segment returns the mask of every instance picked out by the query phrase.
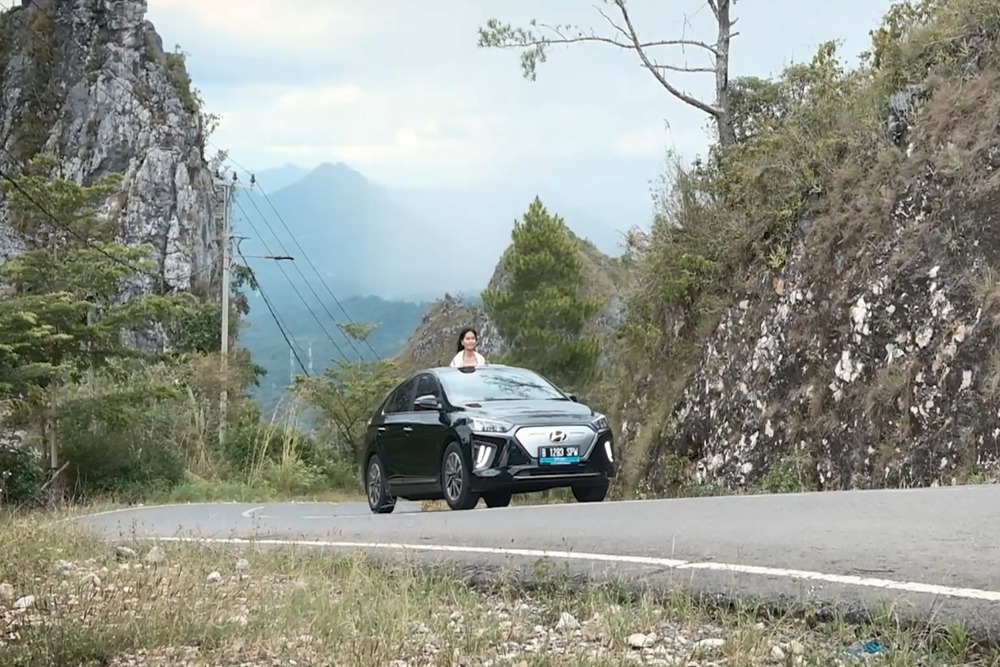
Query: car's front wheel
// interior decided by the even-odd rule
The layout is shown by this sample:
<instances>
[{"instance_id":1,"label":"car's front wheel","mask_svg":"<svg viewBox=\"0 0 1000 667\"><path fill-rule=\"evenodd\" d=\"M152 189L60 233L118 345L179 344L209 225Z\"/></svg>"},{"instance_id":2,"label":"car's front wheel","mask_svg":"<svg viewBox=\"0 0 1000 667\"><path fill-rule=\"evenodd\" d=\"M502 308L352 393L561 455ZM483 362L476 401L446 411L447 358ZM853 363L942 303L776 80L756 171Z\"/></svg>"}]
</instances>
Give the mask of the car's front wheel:
<instances>
[{"instance_id":1,"label":"car's front wheel","mask_svg":"<svg viewBox=\"0 0 1000 667\"><path fill-rule=\"evenodd\" d=\"M474 508L478 502L479 496L470 490L470 476L458 443L453 442L447 446L442 460L441 477L442 490L447 503L452 510L466 510Z\"/></svg>"},{"instance_id":2,"label":"car's front wheel","mask_svg":"<svg viewBox=\"0 0 1000 667\"><path fill-rule=\"evenodd\" d=\"M576 485L572 487L572 492L576 500L583 503L596 502L600 502L605 499L610 485L606 482L598 485Z\"/></svg>"},{"instance_id":3,"label":"car's front wheel","mask_svg":"<svg viewBox=\"0 0 1000 667\"><path fill-rule=\"evenodd\" d=\"M374 454L369 458L366 474L366 493L370 509L373 513L386 514L393 512L396 500L390 495L385 477L384 467L378 455Z\"/></svg>"}]
</instances>

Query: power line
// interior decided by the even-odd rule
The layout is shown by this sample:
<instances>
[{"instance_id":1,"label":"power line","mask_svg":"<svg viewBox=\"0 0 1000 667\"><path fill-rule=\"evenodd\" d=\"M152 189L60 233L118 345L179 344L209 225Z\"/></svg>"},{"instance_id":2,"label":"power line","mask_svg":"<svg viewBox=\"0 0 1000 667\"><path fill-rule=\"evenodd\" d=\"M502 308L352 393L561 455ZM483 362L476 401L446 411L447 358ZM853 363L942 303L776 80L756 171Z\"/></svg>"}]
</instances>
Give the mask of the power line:
<instances>
[{"instance_id":1,"label":"power line","mask_svg":"<svg viewBox=\"0 0 1000 667\"><path fill-rule=\"evenodd\" d=\"M321 307L336 327L337 324L336 319L326 306L322 299L299 268L297 264L294 264L294 267ZM290 254L262 212L251 194L249 198L250 203L257 212L264 224L278 243L283 253ZM341 333L354 352L357 354L359 359L363 360L363 356L349 336L348 336L341 331ZM329 339L333 342L322 323L317 320L323 330ZM341 349L334 343L338 350ZM341 355L346 359L341 351ZM269 254L272 252L267 250ZM259 237L261 235L257 232ZM264 243L263 239L260 240Z\"/></svg>"},{"instance_id":2,"label":"power line","mask_svg":"<svg viewBox=\"0 0 1000 667\"><path fill-rule=\"evenodd\" d=\"M0 169L0 177L11 185L22 196L49 219L59 227L67 231L87 246L103 255L117 264L143 275L154 277L152 274L108 252L79 232L68 223L60 220L46 207L40 203L25 190L15 178L10 176L6 171ZM6 154L11 155L5 148L0 147ZM161 281L163 277L157 276Z\"/></svg>"},{"instance_id":3,"label":"power line","mask_svg":"<svg viewBox=\"0 0 1000 667\"><path fill-rule=\"evenodd\" d=\"M309 372L303 363L296 348L297 342L293 345L294 337L287 333L279 318L256 275L238 246L236 250L243 262L249 273L251 278L282 336L289 348L292 352L304 375L309 376Z\"/></svg>"},{"instance_id":4,"label":"power line","mask_svg":"<svg viewBox=\"0 0 1000 667\"><path fill-rule=\"evenodd\" d=\"M323 278L313 262L309 259L308 255L288 226L283 217L274 205L270 198L260 185L255 173L229 157L227 153L226 159L250 176L251 180L251 187L256 186L275 215L296 246L303 259L308 263L327 292L334 301L350 324L355 324L338 298ZM363 341L376 359L382 359L367 339ZM221 148L209 140L205 140L208 144L223 152ZM347 337L353 348L353 342Z\"/></svg>"},{"instance_id":5,"label":"power line","mask_svg":"<svg viewBox=\"0 0 1000 667\"><path fill-rule=\"evenodd\" d=\"M251 174L253 184L257 186L265 200L278 218L284 228L289 234L302 256L312 269L319 279L321 283L333 299L350 324L355 324L340 301L323 278L304 250L290 230L282 217L275 207L266 193L256 181L255 177ZM363 342L377 359L381 358L366 337Z\"/></svg>"},{"instance_id":6,"label":"power line","mask_svg":"<svg viewBox=\"0 0 1000 667\"><path fill-rule=\"evenodd\" d=\"M282 265L278 262L277 266L296 294L303 303L307 310L333 345L342 358L346 361L347 358L343 351L334 339L330 335L321 321L297 288L290 278ZM245 210L238 200L234 199L234 203L258 237L262 236L259 231L250 219ZM270 255L274 254L266 242L261 237L261 241L264 246L266 252Z\"/></svg>"}]
</instances>

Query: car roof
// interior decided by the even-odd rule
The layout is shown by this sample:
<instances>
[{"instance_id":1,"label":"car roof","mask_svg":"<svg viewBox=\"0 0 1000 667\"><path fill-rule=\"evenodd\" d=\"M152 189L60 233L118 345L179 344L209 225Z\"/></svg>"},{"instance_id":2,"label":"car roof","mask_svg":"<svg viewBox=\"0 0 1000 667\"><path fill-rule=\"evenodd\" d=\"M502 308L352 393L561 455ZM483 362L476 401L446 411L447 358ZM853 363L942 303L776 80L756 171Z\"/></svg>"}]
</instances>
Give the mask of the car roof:
<instances>
[{"instance_id":1,"label":"car roof","mask_svg":"<svg viewBox=\"0 0 1000 667\"><path fill-rule=\"evenodd\" d=\"M438 366L425 368L414 373L410 377L426 373L437 375L442 375L458 373L468 373L468 371L463 371L457 367L449 366ZM493 363L483 366L474 366L475 371L484 370L496 369L529 370L520 367L501 364L494 364Z\"/></svg>"}]
</instances>

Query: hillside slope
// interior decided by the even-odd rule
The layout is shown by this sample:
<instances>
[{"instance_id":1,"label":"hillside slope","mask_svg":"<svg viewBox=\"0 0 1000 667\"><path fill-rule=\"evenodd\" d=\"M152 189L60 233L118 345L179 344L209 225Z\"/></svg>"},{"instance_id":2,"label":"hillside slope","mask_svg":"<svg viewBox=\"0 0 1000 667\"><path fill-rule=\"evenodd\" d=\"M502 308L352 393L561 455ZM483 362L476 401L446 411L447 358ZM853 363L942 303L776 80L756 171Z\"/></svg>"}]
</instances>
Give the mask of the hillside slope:
<instances>
[{"instance_id":1,"label":"hillside slope","mask_svg":"<svg viewBox=\"0 0 1000 667\"><path fill-rule=\"evenodd\" d=\"M630 457L629 482L640 482L640 493L659 494L686 482L738 490L757 487L782 490L919 486L985 480L1000 472L1000 390L1000 216L1000 66L1000 4L994 0L963 0L951 3L922 2L929 19L903 14L895 33L875 34L882 61L850 82L857 100L875 99L883 119L864 142L865 150L851 155L864 116L821 116L829 134L810 141L840 147L836 164L815 181L816 201L787 226L790 242L776 271L759 260L751 281L723 308L711 335L701 342L680 396L671 393L655 359L624 388L619 418Z\"/></svg>"}]
</instances>

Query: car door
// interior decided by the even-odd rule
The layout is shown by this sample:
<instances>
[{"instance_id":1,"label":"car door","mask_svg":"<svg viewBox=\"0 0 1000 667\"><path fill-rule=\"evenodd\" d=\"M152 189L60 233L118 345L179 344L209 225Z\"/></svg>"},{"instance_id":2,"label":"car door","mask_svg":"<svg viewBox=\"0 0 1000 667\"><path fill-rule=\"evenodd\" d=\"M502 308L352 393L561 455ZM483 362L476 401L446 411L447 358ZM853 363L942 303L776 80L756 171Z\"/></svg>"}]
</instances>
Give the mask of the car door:
<instances>
[{"instance_id":1,"label":"car door","mask_svg":"<svg viewBox=\"0 0 1000 667\"><path fill-rule=\"evenodd\" d=\"M441 410L422 409L414 405L411 417L412 431L409 445L411 452L417 483L433 483L438 479L439 473L440 457L446 429L441 419ZM413 400L425 395L432 395L441 403L442 393L439 383L431 374L424 373L418 376Z\"/></svg>"},{"instance_id":2,"label":"car door","mask_svg":"<svg viewBox=\"0 0 1000 667\"><path fill-rule=\"evenodd\" d=\"M383 460L389 479L394 482L404 482L413 475L412 460L408 446L412 429L409 419L412 414L412 409L416 376L401 384L393 393L383 410L383 422L378 428L378 440L383 453Z\"/></svg>"}]
</instances>

